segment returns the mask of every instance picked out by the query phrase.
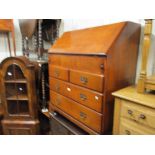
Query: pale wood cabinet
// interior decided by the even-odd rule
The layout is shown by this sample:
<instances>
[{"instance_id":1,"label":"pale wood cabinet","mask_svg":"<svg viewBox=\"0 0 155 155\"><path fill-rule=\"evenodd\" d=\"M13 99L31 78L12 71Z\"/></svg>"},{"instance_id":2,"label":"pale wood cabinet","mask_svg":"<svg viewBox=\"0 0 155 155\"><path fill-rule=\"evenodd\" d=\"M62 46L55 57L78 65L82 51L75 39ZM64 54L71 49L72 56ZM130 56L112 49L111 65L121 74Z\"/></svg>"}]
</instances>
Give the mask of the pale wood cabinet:
<instances>
[{"instance_id":1,"label":"pale wood cabinet","mask_svg":"<svg viewBox=\"0 0 155 155\"><path fill-rule=\"evenodd\" d=\"M136 87L132 86L131 86L118 91L113 93L113 94L115 97L115 108L114 117L113 134L133 135L150 135L155 134L155 95L153 92L148 94L140 94L136 92Z\"/></svg>"},{"instance_id":2,"label":"pale wood cabinet","mask_svg":"<svg viewBox=\"0 0 155 155\"><path fill-rule=\"evenodd\" d=\"M139 93L143 93L147 90L155 90L155 75L148 76L147 73L147 69L148 59L150 48L151 43L152 27L153 23L151 19L146 19L145 21L144 36L143 43L142 54L142 58L141 69L139 77L137 86L137 90Z\"/></svg>"}]
</instances>

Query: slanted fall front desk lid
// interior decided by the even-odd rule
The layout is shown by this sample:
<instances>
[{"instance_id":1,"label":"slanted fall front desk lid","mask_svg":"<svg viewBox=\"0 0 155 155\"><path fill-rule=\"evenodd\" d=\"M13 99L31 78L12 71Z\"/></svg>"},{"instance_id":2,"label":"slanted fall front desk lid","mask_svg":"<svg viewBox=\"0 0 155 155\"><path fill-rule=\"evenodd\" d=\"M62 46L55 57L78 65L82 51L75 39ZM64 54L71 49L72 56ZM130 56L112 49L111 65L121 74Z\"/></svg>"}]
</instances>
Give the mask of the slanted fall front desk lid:
<instances>
[{"instance_id":1,"label":"slanted fall front desk lid","mask_svg":"<svg viewBox=\"0 0 155 155\"><path fill-rule=\"evenodd\" d=\"M137 29L139 28L139 24L134 23L130 22L122 22L114 24L113 24L95 27L84 29L66 32L61 36L49 50L49 53L62 54L84 54L105 55L109 52L110 48L114 45L116 40L118 39L125 28L130 29L126 32L128 32L131 34Z\"/></svg>"}]
</instances>

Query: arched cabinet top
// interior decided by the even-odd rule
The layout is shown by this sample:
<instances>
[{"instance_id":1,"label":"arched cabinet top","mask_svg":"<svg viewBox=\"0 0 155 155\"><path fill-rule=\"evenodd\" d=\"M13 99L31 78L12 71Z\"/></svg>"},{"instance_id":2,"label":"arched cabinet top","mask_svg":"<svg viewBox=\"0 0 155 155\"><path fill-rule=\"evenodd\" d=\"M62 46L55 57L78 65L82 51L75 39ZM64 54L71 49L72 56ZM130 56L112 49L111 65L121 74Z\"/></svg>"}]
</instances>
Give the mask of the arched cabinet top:
<instances>
[{"instance_id":1,"label":"arched cabinet top","mask_svg":"<svg viewBox=\"0 0 155 155\"><path fill-rule=\"evenodd\" d=\"M2 78L6 79L4 80L15 79L25 79L29 78L30 72L30 71L35 69L35 65L30 61L29 60L29 59L23 56L19 56L21 57L9 57L3 60L0 65L1 74Z\"/></svg>"},{"instance_id":2,"label":"arched cabinet top","mask_svg":"<svg viewBox=\"0 0 155 155\"><path fill-rule=\"evenodd\" d=\"M24 68L33 68L34 66L32 62L30 61L29 60L29 59L23 56L20 56L16 57L9 57L3 60L0 65L0 69L2 69L4 65L9 64L15 64L23 67Z\"/></svg>"}]
</instances>

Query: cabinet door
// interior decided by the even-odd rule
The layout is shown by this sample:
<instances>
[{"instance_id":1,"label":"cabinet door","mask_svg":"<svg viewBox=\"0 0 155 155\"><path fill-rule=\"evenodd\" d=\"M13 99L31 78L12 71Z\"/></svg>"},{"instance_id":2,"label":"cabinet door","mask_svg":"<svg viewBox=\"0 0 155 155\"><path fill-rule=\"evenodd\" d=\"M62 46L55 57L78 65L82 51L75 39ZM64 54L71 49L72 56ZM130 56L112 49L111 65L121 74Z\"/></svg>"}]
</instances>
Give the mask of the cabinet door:
<instances>
[{"instance_id":1,"label":"cabinet door","mask_svg":"<svg viewBox=\"0 0 155 155\"><path fill-rule=\"evenodd\" d=\"M32 133L31 129L29 128L9 128L11 129L7 129L9 130L7 131L9 135L31 135Z\"/></svg>"},{"instance_id":2,"label":"cabinet door","mask_svg":"<svg viewBox=\"0 0 155 155\"><path fill-rule=\"evenodd\" d=\"M39 121L19 121L15 120L17 121L13 120L15 121L11 120L5 120L5 118L2 122L3 130L3 134L6 135L30 135L39 134Z\"/></svg>"},{"instance_id":3,"label":"cabinet door","mask_svg":"<svg viewBox=\"0 0 155 155\"><path fill-rule=\"evenodd\" d=\"M12 64L13 65L9 65L6 69L5 78L6 82L8 80L10 80L25 79L24 75L21 69L18 65Z\"/></svg>"}]
</instances>

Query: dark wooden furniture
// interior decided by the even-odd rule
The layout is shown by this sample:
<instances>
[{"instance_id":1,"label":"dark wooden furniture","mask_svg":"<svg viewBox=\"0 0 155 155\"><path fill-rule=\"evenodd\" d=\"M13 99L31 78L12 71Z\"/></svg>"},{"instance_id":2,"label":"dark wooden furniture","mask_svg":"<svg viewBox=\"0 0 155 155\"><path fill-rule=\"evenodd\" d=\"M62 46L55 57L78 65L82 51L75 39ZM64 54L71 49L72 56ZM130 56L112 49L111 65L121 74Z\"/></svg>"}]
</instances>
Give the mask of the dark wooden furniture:
<instances>
[{"instance_id":1,"label":"dark wooden furniture","mask_svg":"<svg viewBox=\"0 0 155 155\"><path fill-rule=\"evenodd\" d=\"M1 98L1 92L2 90L0 88L0 136L2 133L2 126L1 121L3 117L3 110ZM1 80L0 82L1 84Z\"/></svg>"},{"instance_id":2,"label":"dark wooden furniture","mask_svg":"<svg viewBox=\"0 0 155 155\"><path fill-rule=\"evenodd\" d=\"M13 19L0 19L0 32L2 32L6 34L7 36L8 44L10 55L11 56L15 56L16 54L16 50L15 39L15 35L14 28ZM13 44L13 52L11 52L11 48L10 35L9 37L10 34L11 32L11 36Z\"/></svg>"},{"instance_id":3,"label":"dark wooden furniture","mask_svg":"<svg viewBox=\"0 0 155 155\"><path fill-rule=\"evenodd\" d=\"M0 135L2 135L2 123L1 122L3 117L3 113L1 109L4 109L0 107Z\"/></svg>"},{"instance_id":4,"label":"dark wooden furniture","mask_svg":"<svg viewBox=\"0 0 155 155\"><path fill-rule=\"evenodd\" d=\"M114 91L131 84L134 83L135 78L137 58L140 34L140 25L132 22L122 22L119 23L103 26L67 32L59 39L56 42L49 51L49 69L50 91L50 111L54 111L59 113L78 126L90 134L107 134L112 131L113 113L113 106L114 98L110 93Z\"/></svg>"},{"instance_id":5,"label":"dark wooden furniture","mask_svg":"<svg viewBox=\"0 0 155 155\"><path fill-rule=\"evenodd\" d=\"M39 124L37 111L38 113L37 101L36 86L35 79L36 81L35 72L36 74L35 64L31 62L25 57L21 56L22 57L10 57L3 60L0 66L0 75L1 81L0 86L3 91L1 92L2 94L2 102L4 109L4 119L2 120L3 132L5 134L38 134L39 132Z\"/></svg>"},{"instance_id":6,"label":"dark wooden furniture","mask_svg":"<svg viewBox=\"0 0 155 155\"><path fill-rule=\"evenodd\" d=\"M19 22L20 27L22 35L22 43L23 55L28 56L26 57L31 57L32 52L35 52L33 53L37 54L39 60L42 59L44 59L44 57L47 57L47 49L44 49L44 47L43 40L44 40L53 44L55 40L58 37L59 33L59 29L61 20L59 19L20 19ZM31 42L31 44L30 45L33 45L33 49L32 46L31 47L31 48L29 47L29 42Z\"/></svg>"}]
</instances>

